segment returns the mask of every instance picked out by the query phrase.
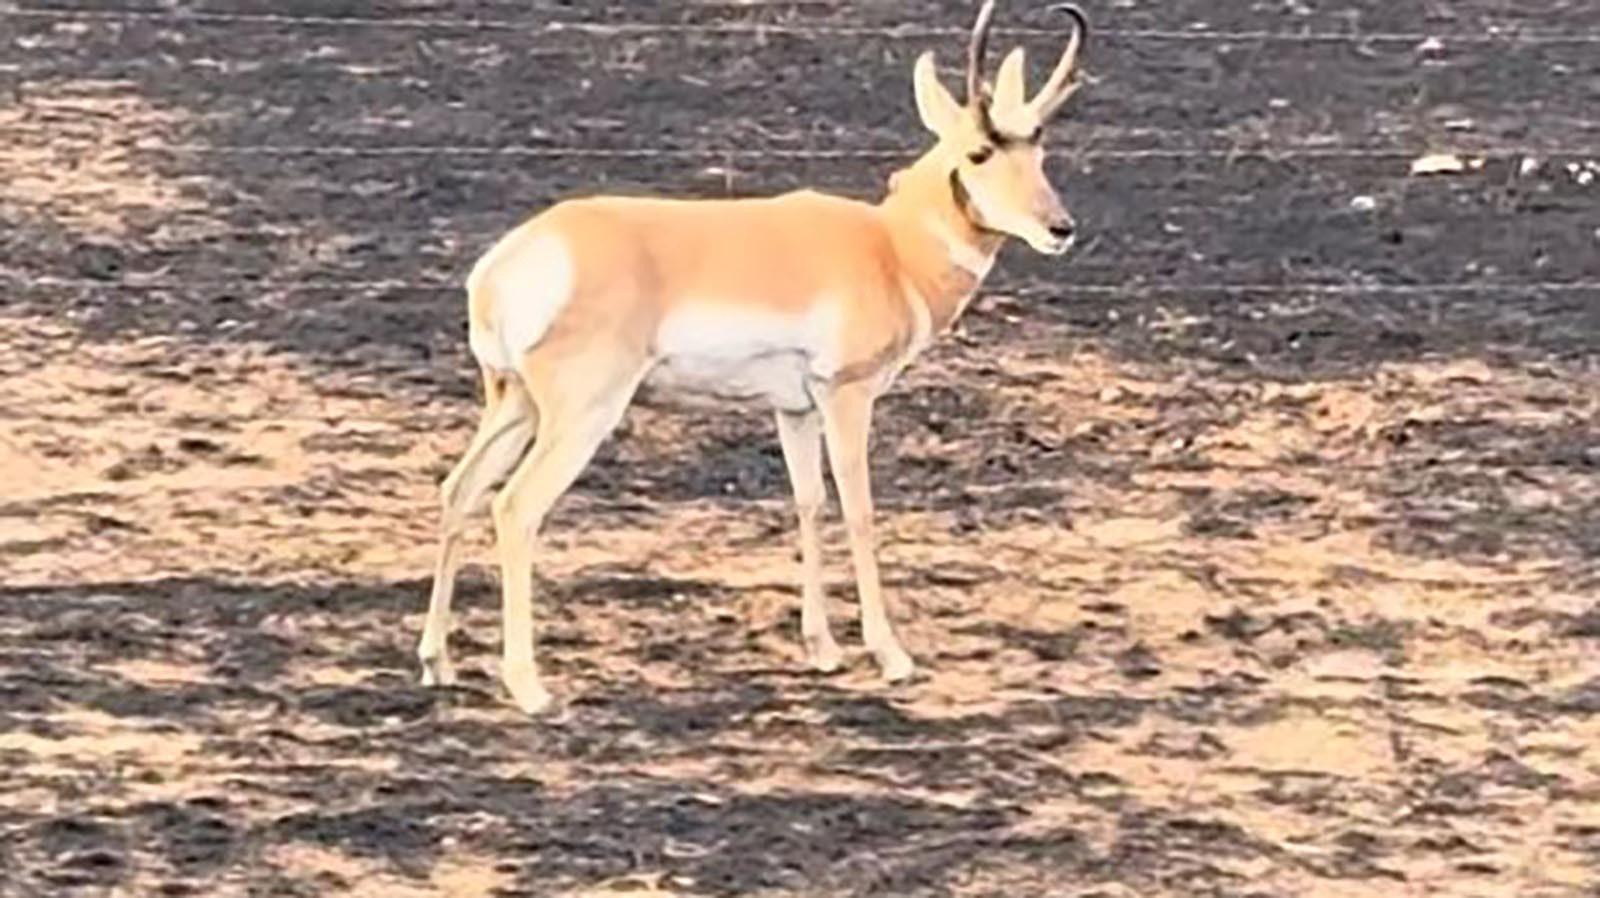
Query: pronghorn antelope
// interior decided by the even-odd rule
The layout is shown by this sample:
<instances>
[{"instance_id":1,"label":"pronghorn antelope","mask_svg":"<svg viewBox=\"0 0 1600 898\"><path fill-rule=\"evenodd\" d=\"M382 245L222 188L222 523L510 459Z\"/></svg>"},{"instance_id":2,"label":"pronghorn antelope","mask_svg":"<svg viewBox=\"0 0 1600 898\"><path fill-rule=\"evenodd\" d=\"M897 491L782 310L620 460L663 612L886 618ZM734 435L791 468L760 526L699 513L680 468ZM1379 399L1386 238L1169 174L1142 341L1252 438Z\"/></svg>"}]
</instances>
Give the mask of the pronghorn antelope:
<instances>
[{"instance_id":1,"label":"pronghorn antelope","mask_svg":"<svg viewBox=\"0 0 1600 898\"><path fill-rule=\"evenodd\" d=\"M760 199L689 201L603 196L560 202L507 234L477 262L467 281L470 347L481 369L486 406L466 454L443 483L441 535L430 603L418 651L425 685L454 680L446 646L453 586L463 527L504 477L491 506L503 583L503 681L519 707L534 714L552 702L535 666L532 608L534 540L550 508L575 480L643 384L720 400L762 399L772 405L799 516L803 639L811 665L828 672L842 661L825 615L818 524L826 493L821 460L825 443L842 505L859 595L862 635L887 681L902 681L914 671L884 609L874 545L868 466L868 429L874 401L906 365L965 310L1007 236L1019 238L1041 253L1062 254L1074 243L1073 222L1044 173L1043 127L1079 86L1077 57L1088 28L1082 11L1066 5L1075 29L1049 80L1029 99L1022 47L1005 57L990 93L982 75L995 0L985 0L968 48L965 105L941 85L931 51L918 58L913 72L916 107L936 144L890 180L887 196L877 205L806 191Z\"/></svg>"}]
</instances>

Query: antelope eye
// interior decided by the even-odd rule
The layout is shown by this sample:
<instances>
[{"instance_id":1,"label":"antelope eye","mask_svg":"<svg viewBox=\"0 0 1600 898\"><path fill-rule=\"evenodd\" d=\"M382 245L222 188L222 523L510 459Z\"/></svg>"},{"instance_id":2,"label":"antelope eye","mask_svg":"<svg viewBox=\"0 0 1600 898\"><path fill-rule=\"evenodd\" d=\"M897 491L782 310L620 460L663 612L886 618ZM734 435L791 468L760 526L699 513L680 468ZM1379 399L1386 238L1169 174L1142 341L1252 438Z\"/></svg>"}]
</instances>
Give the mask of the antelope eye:
<instances>
[{"instance_id":1,"label":"antelope eye","mask_svg":"<svg viewBox=\"0 0 1600 898\"><path fill-rule=\"evenodd\" d=\"M971 163L980 165L989 160L992 156L994 152L993 147L985 146L968 154L968 158Z\"/></svg>"}]
</instances>

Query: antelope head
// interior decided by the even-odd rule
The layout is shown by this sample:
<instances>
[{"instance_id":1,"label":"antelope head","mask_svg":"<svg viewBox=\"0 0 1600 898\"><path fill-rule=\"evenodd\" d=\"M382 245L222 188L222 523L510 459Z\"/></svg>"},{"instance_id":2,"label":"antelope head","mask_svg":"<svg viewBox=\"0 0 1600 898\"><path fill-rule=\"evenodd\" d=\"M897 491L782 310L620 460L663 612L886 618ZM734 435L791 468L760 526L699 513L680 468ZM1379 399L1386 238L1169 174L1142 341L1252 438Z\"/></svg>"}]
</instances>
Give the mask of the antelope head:
<instances>
[{"instance_id":1,"label":"antelope head","mask_svg":"<svg viewBox=\"0 0 1600 898\"><path fill-rule=\"evenodd\" d=\"M1080 86L1078 56L1089 27L1084 13L1072 4L1056 7L1074 19L1074 32L1048 80L1033 98L1026 95L1024 49L1018 46L1003 59L991 93L982 76L995 0L984 0L968 48L965 103L958 102L939 80L932 51L923 53L914 68L915 97L922 122L939 140L930 155L948 164L952 191L975 227L1021 239L1038 252L1055 255L1066 252L1074 243L1074 222L1045 173L1043 141L1045 126Z\"/></svg>"}]
</instances>

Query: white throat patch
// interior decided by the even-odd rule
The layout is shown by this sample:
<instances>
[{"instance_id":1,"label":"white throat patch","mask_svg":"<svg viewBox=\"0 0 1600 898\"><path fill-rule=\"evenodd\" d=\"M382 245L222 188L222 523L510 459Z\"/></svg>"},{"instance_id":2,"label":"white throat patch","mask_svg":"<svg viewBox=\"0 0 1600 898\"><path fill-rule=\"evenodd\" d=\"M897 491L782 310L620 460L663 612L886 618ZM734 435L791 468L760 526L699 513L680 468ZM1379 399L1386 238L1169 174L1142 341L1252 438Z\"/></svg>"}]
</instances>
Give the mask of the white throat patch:
<instances>
[{"instance_id":1,"label":"white throat patch","mask_svg":"<svg viewBox=\"0 0 1600 898\"><path fill-rule=\"evenodd\" d=\"M986 253L961 238L936 217L930 217L924 220L925 226L945 247L952 264L981 281L986 277L994 264L996 253Z\"/></svg>"}]
</instances>

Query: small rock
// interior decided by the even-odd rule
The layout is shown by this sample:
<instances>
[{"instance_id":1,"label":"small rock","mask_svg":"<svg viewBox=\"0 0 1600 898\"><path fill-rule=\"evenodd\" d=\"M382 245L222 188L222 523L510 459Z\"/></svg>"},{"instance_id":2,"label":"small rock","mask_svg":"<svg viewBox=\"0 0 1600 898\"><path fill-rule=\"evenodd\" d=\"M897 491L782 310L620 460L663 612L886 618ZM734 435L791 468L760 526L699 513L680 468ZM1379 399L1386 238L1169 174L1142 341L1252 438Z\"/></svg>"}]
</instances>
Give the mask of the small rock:
<instances>
[{"instance_id":1,"label":"small rock","mask_svg":"<svg viewBox=\"0 0 1600 898\"><path fill-rule=\"evenodd\" d=\"M1430 36L1417 45L1416 50L1421 53L1437 53L1444 51L1444 44L1438 37Z\"/></svg>"},{"instance_id":2,"label":"small rock","mask_svg":"<svg viewBox=\"0 0 1600 898\"><path fill-rule=\"evenodd\" d=\"M1155 677L1161 675L1162 667L1156 655L1142 643L1137 643L1116 656L1116 664L1119 671L1124 677L1137 680Z\"/></svg>"},{"instance_id":3,"label":"small rock","mask_svg":"<svg viewBox=\"0 0 1600 898\"><path fill-rule=\"evenodd\" d=\"M68 255L68 264L81 276L97 280L111 281L119 279L126 266L126 261L122 250L116 246L104 243L86 242L74 246Z\"/></svg>"},{"instance_id":4,"label":"small rock","mask_svg":"<svg viewBox=\"0 0 1600 898\"><path fill-rule=\"evenodd\" d=\"M1486 363L1478 359L1465 359L1434 369L1423 369L1412 374L1416 382L1425 386L1435 386L1453 383L1487 384L1493 382L1495 375L1493 369Z\"/></svg>"},{"instance_id":5,"label":"small rock","mask_svg":"<svg viewBox=\"0 0 1600 898\"><path fill-rule=\"evenodd\" d=\"M1103 422L1095 421L1085 421L1075 426L1070 433L1071 438L1076 439L1080 439L1094 437L1100 433L1110 429L1104 426Z\"/></svg>"},{"instance_id":6,"label":"small rock","mask_svg":"<svg viewBox=\"0 0 1600 898\"><path fill-rule=\"evenodd\" d=\"M201 437L181 437L177 443L177 447L180 451L193 454L214 454L220 452L223 447L214 441Z\"/></svg>"},{"instance_id":7,"label":"small rock","mask_svg":"<svg viewBox=\"0 0 1600 898\"><path fill-rule=\"evenodd\" d=\"M1458 155L1449 153L1430 153L1413 160L1410 168L1411 175L1450 174L1462 173L1469 168L1469 161Z\"/></svg>"},{"instance_id":8,"label":"small rock","mask_svg":"<svg viewBox=\"0 0 1600 898\"><path fill-rule=\"evenodd\" d=\"M1536 173L1540 168L1542 164L1540 160L1535 157L1527 156L1521 160L1518 171L1519 175L1523 177L1527 177Z\"/></svg>"},{"instance_id":9,"label":"small rock","mask_svg":"<svg viewBox=\"0 0 1600 898\"><path fill-rule=\"evenodd\" d=\"M1377 202L1374 197L1367 195L1360 195L1353 198L1350 204L1352 209L1362 212L1369 212L1375 210L1377 206Z\"/></svg>"}]
</instances>

